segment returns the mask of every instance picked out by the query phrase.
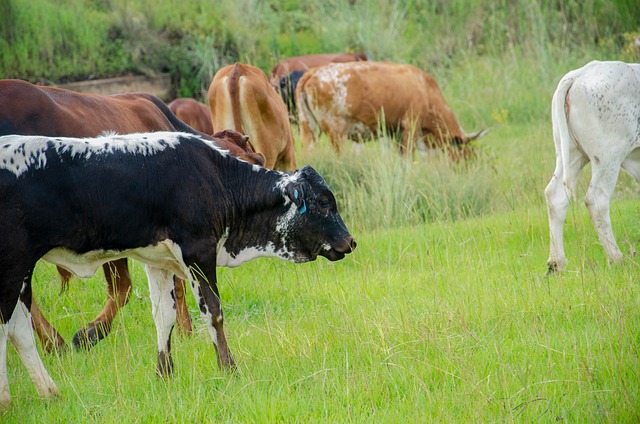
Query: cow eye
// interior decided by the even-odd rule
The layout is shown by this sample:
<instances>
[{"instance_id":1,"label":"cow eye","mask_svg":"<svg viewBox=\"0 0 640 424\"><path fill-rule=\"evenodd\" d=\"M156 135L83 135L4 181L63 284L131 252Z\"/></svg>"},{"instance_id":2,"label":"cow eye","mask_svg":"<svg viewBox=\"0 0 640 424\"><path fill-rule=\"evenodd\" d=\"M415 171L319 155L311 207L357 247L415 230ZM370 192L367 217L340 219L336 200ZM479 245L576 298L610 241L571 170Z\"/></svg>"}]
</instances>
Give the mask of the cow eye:
<instances>
[{"instance_id":1,"label":"cow eye","mask_svg":"<svg viewBox=\"0 0 640 424\"><path fill-rule=\"evenodd\" d=\"M325 211L325 212L329 210L331 206L331 204L328 198L324 197L321 197L318 201L318 205L321 210Z\"/></svg>"}]
</instances>

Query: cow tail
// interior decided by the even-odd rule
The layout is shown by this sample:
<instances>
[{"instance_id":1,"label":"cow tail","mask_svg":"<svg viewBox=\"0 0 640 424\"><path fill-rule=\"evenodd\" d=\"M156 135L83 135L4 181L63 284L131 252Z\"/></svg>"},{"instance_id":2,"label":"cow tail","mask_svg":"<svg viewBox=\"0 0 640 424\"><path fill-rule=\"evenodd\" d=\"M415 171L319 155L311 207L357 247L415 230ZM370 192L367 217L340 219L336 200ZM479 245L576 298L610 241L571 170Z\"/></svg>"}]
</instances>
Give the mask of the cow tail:
<instances>
[{"instance_id":1,"label":"cow tail","mask_svg":"<svg viewBox=\"0 0 640 424\"><path fill-rule=\"evenodd\" d=\"M569 158L570 158L569 147L573 141L568 127L569 111L568 97L570 88L571 88L577 76L575 72L571 72L564 77L559 83L552 100L552 123L556 148L561 156L563 173L563 184L568 188L572 195L575 184L575 181L569 181L570 173L566 172L570 167Z\"/></svg>"},{"instance_id":2,"label":"cow tail","mask_svg":"<svg viewBox=\"0 0 640 424\"><path fill-rule=\"evenodd\" d=\"M305 120L311 131L314 133L318 125L309 103L311 100L306 88L306 83L311 75L311 72L306 72L299 81L296 90L296 100L298 111L298 121L300 125Z\"/></svg>"},{"instance_id":3,"label":"cow tail","mask_svg":"<svg viewBox=\"0 0 640 424\"><path fill-rule=\"evenodd\" d=\"M233 119L234 129L239 132L244 133L242 122L240 103L240 71L238 67L238 63L236 63L228 76L226 83L230 101L231 103L231 111Z\"/></svg>"}]
</instances>

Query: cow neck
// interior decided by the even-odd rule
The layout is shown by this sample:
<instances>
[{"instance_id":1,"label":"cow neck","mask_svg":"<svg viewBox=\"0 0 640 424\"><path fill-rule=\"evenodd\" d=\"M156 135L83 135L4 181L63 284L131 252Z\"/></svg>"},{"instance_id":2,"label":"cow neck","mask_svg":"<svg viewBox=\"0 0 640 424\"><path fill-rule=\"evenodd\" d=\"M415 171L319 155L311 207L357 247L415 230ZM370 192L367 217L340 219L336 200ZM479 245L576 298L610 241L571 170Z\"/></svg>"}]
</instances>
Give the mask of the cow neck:
<instances>
[{"instance_id":1,"label":"cow neck","mask_svg":"<svg viewBox=\"0 0 640 424\"><path fill-rule=\"evenodd\" d=\"M227 227L232 235L236 232L239 236L246 232L261 232L272 223L275 228L276 216L282 212L285 200L282 192L277 183L288 176L288 174L263 168L251 172L247 175L242 172L242 181L234 186L230 186L230 194L234 206L227 222Z\"/></svg>"}]
</instances>

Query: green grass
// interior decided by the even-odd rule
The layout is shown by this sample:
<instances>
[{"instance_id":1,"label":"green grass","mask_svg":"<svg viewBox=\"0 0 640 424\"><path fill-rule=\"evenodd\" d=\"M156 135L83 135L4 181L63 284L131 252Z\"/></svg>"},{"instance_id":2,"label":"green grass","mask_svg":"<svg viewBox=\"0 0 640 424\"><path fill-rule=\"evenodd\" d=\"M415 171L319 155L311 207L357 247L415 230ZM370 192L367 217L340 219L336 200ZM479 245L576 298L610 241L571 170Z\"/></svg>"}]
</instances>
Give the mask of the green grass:
<instances>
[{"instance_id":1,"label":"green grass","mask_svg":"<svg viewBox=\"0 0 640 424\"><path fill-rule=\"evenodd\" d=\"M190 339L174 334L175 377L166 381L155 378L156 340L143 265L133 262L134 294L114 324L112 335L90 351L42 355L63 396L50 402L41 402L14 350L9 347L8 366L14 404L0 415L1 423L58 422L142 423L175 422L640 422L640 295L638 291L639 260L632 253L640 247L638 185L622 174L612 204L612 218L619 245L628 256L620 266L609 266L582 201L588 181L589 167L583 171L564 231L568 263L562 276L544 277L549 242L544 191L555 164L549 107L554 88L563 74L594 59L633 59L628 31L635 30L631 2L528 1L483 3L462 1L382 3L282 1L250 8L256 2L163 2L149 1L75 2L57 5L55 14L49 1L27 9L21 0L12 0L0 9L17 17L14 26L0 27L0 55L5 77L47 77L67 68L61 61L74 60L76 75L118 62L154 71L154 63L164 60L184 92L195 93L217 68L235 60L248 61L266 70L281 56L324 51L363 50L377 59L413 63L433 74L455 114L468 132L492 127L492 131L476 143L479 158L467 164L453 164L439 155L403 160L389 141L373 141L356 153L349 144L337 158L323 137L312 152L298 151L298 165L311 164L325 176L336 195L343 218L359 243L356 252L336 264L324 260L298 265L263 258L218 274L229 342L239 368L234 374L219 371L213 348L192 298L188 298L196 332ZM68 292L61 294L55 268L40 262L34 276L34 293L43 311L67 340L100 311L105 297L103 276L73 281ZM96 39L121 58L101 63L100 50L80 46L67 55L57 55L59 44L37 43L20 15L44 13L39 26L44 37L70 11L94 11L63 34L82 34L83 24L95 30L90 35L66 35L76 45ZM101 31L106 28L123 44L111 44ZM25 36L9 48L3 43L19 32Z\"/></svg>"},{"instance_id":2,"label":"green grass","mask_svg":"<svg viewBox=\"0 0 640 424\"><path fill-rule=\"evenodd\" d=\"M262 258L235 269L218 270L229 343L238 364L237 373L222 372L193 300L189 299L196 330L192 338L174 337L175 376L166 382L155 378L155 334L143 265L134 262L134 296L115 323L112 335L88 353L74 352L42 356L63 397L42 403L13 349L9 349L9 373L14 404L0 419L11 422L220 422L637 422L640 418L639 350L640 300L637 281L639 261L630 254L621 266L609 266L582 201L573 202L566 225L567 268L561 277L544 277L548 248L548 233L543 191L553 170L554 155L547 111L535 111L524 123L509 112L507 120L475 102L451 101L463 124L478 129L489 122L496 128L478 143L479 159L465 165L455 165L439 156L404 161L383 141L368 144L356 154L346 145L343 156L336 158L323 138L312 152L299 151L300 163L310 163L324 174L337 195L342 215L358 242L358 249L343 261L332 263L321 258L314 263L298 265ZM61 294L53 266L40 263L34 276L34 292L41 306L66 339L100 311L105 295L102 276L72 282L69 292ZM623 175L612 205L612 218L620 246L628 253L639 248L637 185ZM454 73L444 88L447 99L461 91L467 76ZM522 97L543 105L551 93L524 91ZM468 83L469 98L481 98L487 87ZM589 170L585 169L577 195L583 197Z\"/></svg>"},{"instance_id":3,"label":"green grass","mask_svg":"<svg viewBox=\"0 0 640 424\"><path fill-rule=\"evenodd\" d=\"M197 422L202 421L241 422L427 422L432 421L477 422L511 421L634 422L640 418L639 355L640 298L637 287L638 261L632 257L619 267L608 266L583 208L576 208L567 231L568 268L561 277L544 278L547 243L546 215L541 208L529 208L451 223L438 223L354 233L360 245L355 253L342 262L297 265L264 259L219 273L228 336L239 366L235 374L218 371L213 349L199 318L193 338L177 338L173 345L176 375L167 382L155 378L155 337L142 265L134 263L135 295L116 323L114 333L89 353L71 352L60 355L44 355L48 367L64 396L49 403L39 402L24 369L12 350L8 357L14 404L2 417L3 422L57 421L62 416L66 422ZM70 292L59 296L54 268L40 263L33 286L42 305L66 337L98 311L103 296L101 276L85 282L73 281ZM637 204L621 200L614 203L615 228L622 244L638 245Z\"/></svg>"}]
</instances>

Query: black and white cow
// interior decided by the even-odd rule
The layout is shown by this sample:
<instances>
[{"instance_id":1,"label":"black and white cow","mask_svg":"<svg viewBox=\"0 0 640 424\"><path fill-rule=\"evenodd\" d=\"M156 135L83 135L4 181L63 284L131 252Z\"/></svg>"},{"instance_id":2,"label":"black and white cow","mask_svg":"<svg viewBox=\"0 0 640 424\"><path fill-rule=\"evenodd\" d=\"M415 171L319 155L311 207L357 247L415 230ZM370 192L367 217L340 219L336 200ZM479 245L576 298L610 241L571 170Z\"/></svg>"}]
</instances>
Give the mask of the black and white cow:
<instances>
[{"instance_id":1,"label":"black and white cow","mask_svg":"<svg viewBox=\"0 0 640 424\"><path fill-rule=\"evenodd\" d=\"M104 262L127 257L145 262L158 341L158 375L170 375L173 367L170 349L170 337L175 320L173 276L189 280L215 346L220 367L234 367L223 330L223 316L216 284L216 266L236 266L256 257L269 256L296 262L312 261L321 255L333 261L341 259L357 246L339 215L334 196L321 176L309 166L290 174L273 171L241 161L219 149L210 141L192 134L157 132L84 139L32 136L0 136L0 321L0 405L8 405L11 401L6 368L7 339L12 342L24 362L41 397L57 395L57 389L38 356L30 323L31 277L36 262L40 259L59 265L80 277L91 277Z\"/></svg>"},{"instance_id":2,"label":"black and white cow","mask_svg":"<svg viewBox=\"0 0 640 424\"><path fill-rule=\"evenodd\" d=\"M552 100L552 119L556 156L556 166L553 176L545 190L550 230L550 252L547 264L549 273L560 272L566 262L563 241L563 229L570 199L573 195L579 173L587 163L591 163L591 179L585 200L592 221L607 255L612 262L619 262L623 256L616 242L612 229L609 210L611 198L621 167L640 182L640 64L593 61L583 67L567 73L559 83Z\"/></svg>"}]
</instances>

